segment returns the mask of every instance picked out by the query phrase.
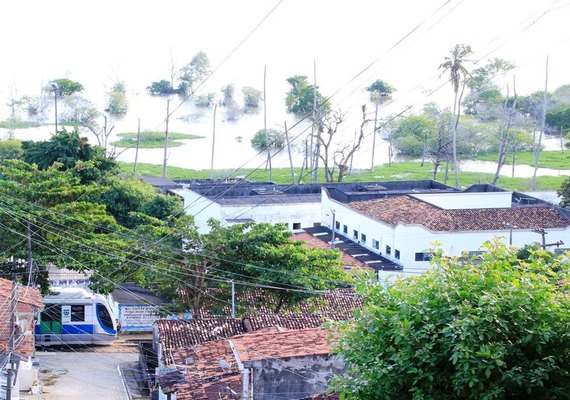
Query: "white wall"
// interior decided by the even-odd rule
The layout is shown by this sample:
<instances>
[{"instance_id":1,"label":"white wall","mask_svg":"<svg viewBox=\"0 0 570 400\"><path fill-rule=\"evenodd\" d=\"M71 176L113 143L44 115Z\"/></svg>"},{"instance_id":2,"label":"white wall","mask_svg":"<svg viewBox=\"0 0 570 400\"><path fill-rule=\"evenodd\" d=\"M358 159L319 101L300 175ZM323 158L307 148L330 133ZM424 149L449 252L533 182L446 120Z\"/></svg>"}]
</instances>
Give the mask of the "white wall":
<instances>
[{"instance_id":1,"label":"white wall","mask_svg":"<svg viewBox=\"0 0 570 400\"><path fill-rule=\"evenodd\" d=\"M404 272L421 272L429 268L429 261L415 261L416 253L428 252L428 249L441 248L445 254L452 256L460 256L463 252L480 251L483 243L497 237L508 245L510 232L508 229L500 231L444 232L432 232L419 225L409 225L399 224L394 227L359 213L351 209L345 204L331 200L323 190L322 199L322 225L332 228L332 215L331 210L335 210L335 220L341 223L338 232L343 233L343 226L347 225L349 238L353 239L353 230L358 230L360 244L372 251L404 266ZM529 230L512 230L512 244L517 247L522 247L542 240L541 236ZM546 238L546 243L553 243L561 240L565 243L570 243L570 229L549 229ZM373 238L379 241L379 249L373 248ZM391 247L391 255L386 254L386 245ZM366 244L362 240L362 234L366 234ZM396 258L396 250L399 250L399 259Z\"/></svg>"},{"instance_id":2,"label":"white wall","mask_svg":"<svg viewBox=\"0 0 570 400\"><path fill-rule=\"evenodd\" d=\"M284 223L288 224L289 229L293 229L294 224L300 224L300 228L312 227L317 223L321 221L321 205L318 201L311 203L295 203L250 205L244 206L222 206L220 212L220 219L223 225L231 225L227 221L233 219L251 219L258 223L263 222L275 224L276 223Z\"/></svg>"},{"instance_id":3,"label":"white wall","mask_svg":"<svg viewBox=\"0 0 570 400\"><path fill-rule=\"evenodd\" d=\"M512 192L463 192L461 193L443 193L415 194L410 196L431 204L442 209L469 209L492 208L511 208Z\"/></svg>"},{"instance_id":4,"label":"white wall","mask_svg":"<svg viewBox=\"0 0 570 400\"><path fill-rule=\"evenodd\" d=\"M185 214L194 215L195 219L195 223L198 228L198 233L209 233L209 228L206 222L211 218L221 220L221 208L219 204L208 199L189 189L185 189L184 194L184 200Z\"/></svg>"}]
</instances>

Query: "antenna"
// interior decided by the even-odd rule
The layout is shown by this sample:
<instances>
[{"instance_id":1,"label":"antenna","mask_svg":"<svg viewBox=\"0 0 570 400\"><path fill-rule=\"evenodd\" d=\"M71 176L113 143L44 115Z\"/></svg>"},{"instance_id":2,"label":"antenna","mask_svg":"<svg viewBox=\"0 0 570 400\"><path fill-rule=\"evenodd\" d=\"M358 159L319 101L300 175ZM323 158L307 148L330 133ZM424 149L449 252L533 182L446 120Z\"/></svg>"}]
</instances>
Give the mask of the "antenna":
<instances>
[{"instance_id":1,"label":"antenna","mask_svg":"<svg viewBox=\"0 0 570 400\"><path fill-rule=\"evenodd\" d=\"M219 366L224 370L230 370L231 368L231 364L224 360L225 359L220 359L222 360L219 360Z\"/></svg>"}]
</instances>

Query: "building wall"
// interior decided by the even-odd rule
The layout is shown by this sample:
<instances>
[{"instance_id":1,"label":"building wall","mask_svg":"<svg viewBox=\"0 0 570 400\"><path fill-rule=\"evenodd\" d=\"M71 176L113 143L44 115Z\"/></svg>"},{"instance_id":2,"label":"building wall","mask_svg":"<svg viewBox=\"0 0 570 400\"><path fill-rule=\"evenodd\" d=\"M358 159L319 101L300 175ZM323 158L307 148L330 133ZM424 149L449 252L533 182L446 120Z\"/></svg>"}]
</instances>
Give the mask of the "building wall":
<instances>
[{"instance_id":1,"label":"building wall","mask_svg":"<svg viewBox=\"0 0 570 400\"><path fill-rule=\"evenodd\" d=\"M207 222L211 217L220 221L222 212L220 205L206 198L191 190L186 189L184 192L184 205L186 214L194 215L196 225L199 233L208 233L209 229Z\"/></svg>"},{"instance_id":2,"label":"building wall","mask_svg":"<svg viewBox=\"0 0 570 400\"><path fill-rule=\"evenodd\" d=\"M295 203L260 205L255 206L251 205L245 206L223 206L221 209L221 216L222 220L240 219L250 219L258 223L263 222L275 224L276 223L283 223L287 224L289 229L299 229L307 227L311 227L320 222L321 218L320 214L321 206L317 201L312 203Z\"/></svg>"},{"instance_id":3,"label":"building wall","mask_svg":"<svg viewBox=\"0 0 570 400\"><path fill-rule=\"evenodd\" d=\"M244 367L253 369L253 398L287 399L299 399L308 397L315 393L324 392L328 389L328 383L333 376L339 376L344 374L344 363L340 358L331 356L310 356L279 359L270 358L251 362L244 362Z\"/></svg>"},{"instance_id":4,"label":"building wall","mask_svg":"<svg viewBox=\"0 0 570 400\"><path fill-rule=\"evenodd\" d=\"M510 208L512 200L512 192L463 192L459 193L439 193L417 194L411 196L444 209L463 209L486 208Z\"/></svg>"},{"instance_id":5,"label":"building wall","mask_svg":"<svg viewBox=\"0 0 570 400\"><path fill-rule=\"evenodd\" d=\"M419 225L407 225L399 224L394 227L359 213L349 208L346 204L334 201L323 192L322 201L322 226L332 227L332 210L335 210L335 230L343 235L346 224L347 236L374 252L394 261L404 266L404 272L422 272L430 267L429 259L419 262L416 258L416 253L429 253L429 249L437 247L442 249L447 256L460 256L464 252L473 252L480 251L483 243L498 238L508 245L511 233L509 229L498 231L444 232L432 232ZM522 247L542 240L541 235L528 230L512 230L512 245ZM570 229L549 229L546 238L546 243L552 243L561 240L565 243L570 243ZM357 239L354 230L358 233Z\"/></svg>"}]
</instances>

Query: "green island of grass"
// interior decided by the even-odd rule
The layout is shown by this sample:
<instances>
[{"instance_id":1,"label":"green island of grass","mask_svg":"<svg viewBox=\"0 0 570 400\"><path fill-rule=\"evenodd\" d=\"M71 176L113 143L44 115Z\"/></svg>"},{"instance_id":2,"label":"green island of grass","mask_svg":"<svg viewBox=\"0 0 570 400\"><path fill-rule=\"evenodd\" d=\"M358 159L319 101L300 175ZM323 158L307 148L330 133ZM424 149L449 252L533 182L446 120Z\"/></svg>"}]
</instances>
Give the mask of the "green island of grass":
<instances>
[{"instance_id":1,"label":"green island of grass","mask_svg":"<svg viewBox=\"0 0 570 400\"><path fill-rule=\"evenodd\" d=\"M164 148L165 133L160 131L145 131L140 133L139 148ZM172 132L169 134L168 147L178 147L183 145L182 140L199 139L205 137L191 134ZM124 133L117 134L121 139L112 143L115 147L124 147L129 148L137 146L137 133L128 132Z\"/></svg>"}]
</instances>

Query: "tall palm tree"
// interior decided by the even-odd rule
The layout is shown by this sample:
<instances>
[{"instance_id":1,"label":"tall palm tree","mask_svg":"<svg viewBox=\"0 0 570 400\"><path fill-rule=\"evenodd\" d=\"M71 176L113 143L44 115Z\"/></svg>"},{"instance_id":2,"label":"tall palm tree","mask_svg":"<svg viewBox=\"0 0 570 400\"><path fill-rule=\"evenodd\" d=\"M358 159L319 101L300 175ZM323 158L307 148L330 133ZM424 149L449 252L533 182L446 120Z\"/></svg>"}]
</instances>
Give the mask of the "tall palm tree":
<instances>
[{"instance_id":1,"label":"tall palm tree","mask_svg":"<svg viewBox=\"0 0 570 400\"><path fill-rule=\"evenodd\" d=\"M376 141L377 127L377 122L378 110L379 106L385 103L391 99L391 94L396 90L387 83L383 81L378 79L365 89L369 92L369 97L371 102L375 104L375 112L374 123L373 140L371 162L371 171L374 167L374 158Z\"/></svg>"},{"instance_id":2,"label":"tall palm tree","mask_svg":"<svg viewBox=\"0 0 570 400\"><path fill-rule=\"evenodd\" d=\"M454 93L454 104L453 109L456 119L452 131L452 147L455 176L455 187L459 187L458 178L459 171L457 159L457 131L460 115L460 105L465 87L467 77L470 73L464 65L470 61L466 58L472 54L472 50L469 45L461 44L456 44L450 51L450 56L446 56L444 61L439 67L442 71L442 75L449 71L449 80L452 85ZM461 93L459 90L461 87Z\"/></svg>"}]
</instances>

